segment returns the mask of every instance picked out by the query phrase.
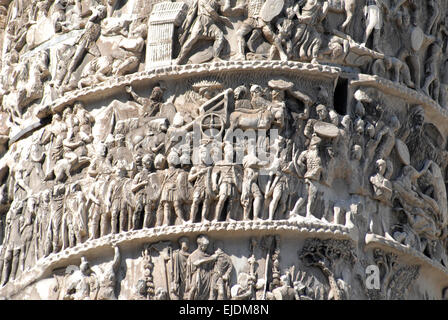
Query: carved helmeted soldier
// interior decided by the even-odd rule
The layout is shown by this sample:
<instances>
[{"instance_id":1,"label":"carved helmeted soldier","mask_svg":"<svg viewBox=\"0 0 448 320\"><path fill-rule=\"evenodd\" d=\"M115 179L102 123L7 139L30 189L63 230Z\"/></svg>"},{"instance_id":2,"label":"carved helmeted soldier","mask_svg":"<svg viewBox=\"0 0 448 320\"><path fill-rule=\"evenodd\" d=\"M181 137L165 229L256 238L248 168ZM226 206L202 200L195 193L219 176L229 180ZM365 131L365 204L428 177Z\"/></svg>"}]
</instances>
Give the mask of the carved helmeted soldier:
<instances>
[{"instance_id":1,"label":"carved helmeted soldier","mask_svg":"<svg viewBox=\"0 0 448 320\"><path fill-rule=\"evenodd\" d=\"M104 236L108 233L109 226L108 222L109 214L102 201L106 197L108 190L109 185L112 175L111 176L112 171L102 172L91 185L86 197L88 201L87 206L90 202L89 213L89 239L93 239Z\"/></svg>"},{"instance_id":2,"label":"carved helmeted soldier","mask_svg":"<svg viewBox=\"0 0 448 320\"><path fill-rule=\"evenodd\" d=\"M187 261L190 255L189 251L189 240L185 237L181 237L178 242L181 249L175 251L173 254L172 265L173 263L173 275L171 291L171 300L182 300L185 298L187 277L186 271L187 267Z\"/></svg>"},{"instance_id":3,"label":"carved helmeted soldier","mask_svg":"<svg viewBox=\"0 0 448 320\"><path fill-rule=\"evenodd\" d=\"M214 266L213 273L211 281L211 289L210 300L226 300L230 299L230 276L234 267L230 258L222 249L223 244L220 240L214 244L216 249L215 254L217 257Z\"/></svg>"},{"instance_id":4,"label":"carved helmeted soldier","mask_svg":"<svg viewBox=\"0 0 448 320\"><path fill-rule=\"evenodd\" d=\"M143 169L137 173L133 180L132 191L135 195L136 202L136 206L134 216L143 216L143 228L149 228L151 224L155 221L153 214L155 203L152 198L148 193L150 189L147 188L148 183L150 183L149 177L151 173L153 165L153 160L152 156L147 154L142 158Z\"/></svg>"},{"instance_id":5,"label":"carved helmeted soldier","mask_svg":"<svg viewBox=\"0 0 448 320\"><path fill-rule=\"evenodd\" d=\"M307 217L312 217L314 209L317 199L318 193L318 188L316 184L317 183L321 182L323 170L323 161L320 152L319 147L322 141L317 135L314 135L311 140L310 144L309 149L302 152L298 158L297 163L300 168L306 168L306 172L304 176L308 189Z\"/></svg>"},{"instance_id":6,"label":"carved helmeted soldier","mask_svg":"<svg viewBox=\"0 0 448 320\"><path fill-rule=\"evenodd\" d=\"M84 29L84 31L76 41L76 50L70 62L68 68L66 76L65 74L64 84L68 84L71 80L72 73L73 73L82 61L87 53L90 53L97 57L100 56L100 53L96 43L101 33L101 20L106 17L106 8L102 5L98 5L95 9L88 21Z\"/></svg>"},{"instance_id":7,"label":"carved helmeted soldier","mask_svg":"<svg viewBox=\"0 0 448 320\"><path fill-rule=\"evenodd\" d=\"M236 59L245 60L245 51L246 45L245 36L252 32L252 35L247 44L247 45L252 52L255 52L254 43L256 39L262 33L266 40L271 44L270 59L272 59L276 51L279 52L281 60L287 60L287 56L279 42L275 40L275 34L271 25L263 20L260 14L265 0L249 0L246 5L247 11L247 18L237 30L238 52Z\"/></svg>"},{"instance_id":8,"label":"carved helmeted soldier","mask_svg":"<svg viewBox=\"0 0 448 320\"><path fill-rule=\"evenodd\" d=\"M210 299L212 274L215 262L218 257L216 254L210 255L206 252L210 241L206 235L200 235L197 239L198 248L188 257L186 270L187 278L187 287L188 289L187 300L206 300Z\"/></svg>"},{"instance_id":9,"label":"carved helmeted soldier","mask_svg":"<svg viewBox=\"0 0 448 320\"><path fill-rule=\"evenodd\" d=\"M132 214L129 201L127 195L127 184L131 181L128 176L128 172L125 161L119 161L116 165L115 172L115 176L109 185L106 197L106 215L110 211L111 231L114 234L128 230L128 222L132 220ZM104 214L102 218L108 219ZM108 223L105 221L100 224Z\"/></svg>"},{"instance_id":10,"label":"carved helmeted soldier","mask_svg":"<svg viewBox=\"0 0 448 320\"><path fill-rule=\"evenodd\" d=\"M250 212L253 208L253 219L257 220L261 218L262 207L263 203L263 195L258 184L258 170L265 164L252 153L250 153L243 158L243 162L244 172L242 188L241 201L243 208L243 219L248 221Z\"/></svg>"},{"instance_id":11,"label":"carved helmeted soldier","mask_svg":"<svg viewBox=\"0 0 448 320\"><path fill-rule=\"evenodd\" d=\"M265 197L266 199L272 197L269 204L269 215L268 219L273 220L278 209L277 217L281 217L287 211L288 197L290 192L291 194L289 177L294 171L292 162L285 162L285 158L277 154L270 168L270 180L266 188Z\"/></svg>"},{"instance_id":12,"label":"carved helmeted soldier","mask_svg":"<svg viewBox=\"0 0 448 320\"><path fill-rule=\"evenodd\" d=\"M213 48L213 57L220 60L220 55L224 47L225 41L224 34L218 25L221 23L228 25L232 25L226 17L222 16L221 10L221 5L219 0L194 0L191 6L188 14L183 26L183 30L184 34L181 36L180 43L182 47L177 59L173 62L176 64L181 64L196 43L202 39L209 39L214 41Z\"/></svg>"},{"instance_id":13,"label":"carved helmeted soldier","mask_svg":"<svg viewBox=\"0 0 448 320\"><path fill-rule=\"evenodd\" d=\"M171 222L172 212L173 208L176 215L181 221L185 221L182 206L182 202L186 189L185 176L181 169L176 167L181 163L177 153L172 152L167 156L168 168L163 173L163 180L161 186L160 208L157 214L157 226L164 224L169 226Z\"/></svg>"},{"instance_id":14,"label":"carved helmeted soldier","mask_svg":"<svg viewBox=\"0 0 448 320\"><path fill-rule=\"evenodd\" d=\"M242 169L233 161L234 154L234 150L231 143L225 143L224 148L224 160L216 163L214 167L213 180L214 190L218 189L218 202L216 205L214 220L213 221L215 222L219 220L226 201L230 201L226 211L227 213L224 218L224 222L228 215L231 220L234 220L235 216L236 206L238 203L239 194L241 193L241 178L243 174Z\"/></svg>"},{"instance_id":15,"label":"carved helmeted soldier","mask_svg":"<svg viewBox=\"0 0 448 320\"><path fill-rule=\"evenodd\" d=\"M201 215L199 220L202 222L207 222L209 209L211 202L211 187L211 173L213 168L209 164L208 151L206 147L202 145L199 149L199 163L193 166L189 173L188 178L189 182L194 185L193 202L191 206L190 217L190 223L194 223L200 205L202 202L202 210Z\"/></svg>"},{"instance_id":16,"label":"carved helmeted soldier","mask_svg":"<svg viewBox=\"0 0 448 320\"><path fill-rule=\"evenodd\" d=\"M137 95L131 86L126 86L126 92L130 94L134 100L142 106L141 114L145 117L152 117L156 115L161 109L163 102L163 98L164 90L160 86L156 86L152 89L151 94L149 98L144 98Z\"/></svg>"},{"instance_id":17,"label":"carved helmeted soldier","mask_svg":"<svg viewBox=\"0 0 448 320\"><path fill-rule=\"evenodd\" d=\"M103 271L99 279L99 288L97 298L97 300L116 300L117 298L115 294L115 288L117 281L119 267L121 262L121 258L120 251L117 245L113 243L114 253L114 257L112 262L107 263L106 267L104 267Z\"/></svg>"},{"instance_id":18,"label":"carved helmeted soldier","mask_svg":"<svg viewBox=\"0 0 448 320\"><path fill-rule=\"evenodd\" d=\"M92 127L95 122L95 118L85 109L85 105L81 102L74 102L73 111L74 115L75 115L79 122L79 131L78 135L80 140L84 142L87 145L93 141L92 131Z\"/></svg>"},{"instance_id":19,"label":"carved helmeted soldier","mask_svg":"<svg viewBox=\"0 0 448 320\"><path fill-rule=\"evenodd\" d=\"M312 58L311 63L317 63L317 60L322 43L322 37L323 29L321 23L326 17L330 6L326 0L325 2L312 0L307 0L301 11L302 12L296 11L299 24L293 38L292 43L293 50L297 51L298 55L300 59L305 59Z\"/></svg>"}]
</instances>

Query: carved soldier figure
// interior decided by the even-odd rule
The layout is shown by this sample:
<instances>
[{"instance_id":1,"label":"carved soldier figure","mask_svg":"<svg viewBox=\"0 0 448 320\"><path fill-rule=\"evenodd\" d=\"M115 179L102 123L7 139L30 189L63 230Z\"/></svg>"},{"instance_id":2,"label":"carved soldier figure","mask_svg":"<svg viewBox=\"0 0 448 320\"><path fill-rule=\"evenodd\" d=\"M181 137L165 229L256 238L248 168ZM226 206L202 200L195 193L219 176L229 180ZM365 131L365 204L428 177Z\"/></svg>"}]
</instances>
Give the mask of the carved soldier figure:
<instances>
[{"instance_id":1,"label":"carved soldier figure","mask_svg":"<svg viewBox=\"0 0 448 320\"><path fill-rule=\"evenodd\" d=\"M425 82L422 89L427 95L432 97L433 99L437 101L440 93L440 64L444 55L442 44L440 40L439 40L432 44L429 51L430 51L428 59L426 61L426 65ZM433 89L430 91L431 84Z\"/></svg>"},{"instance_id":2,"label":"carved soldier figure","mask_svg":"<svg viewBox=\"0 0 448 320\"><path fill-rule=\"evenodd\" d=\"M127 231L128 227L128 221L132 221L132 211L131 211L126 189L127 185L130 181L125 161L118 161L115 170L115 176L109 185L106 197L106 213L110 211L111 219L111 231L114 235L119 232ZM105 221L100 223L103 224L108 222ZM105 229L105 226L101 227Z\"/></svg>"},{"instance_id":3,"label":"carved soldier figure","mask_svg":"<svg viewBox=\"0 0 448 320\"><path fill-rule=\"evenodd\" d=\"M87 213L86 200L79 184L75 183L70 186L70 191L67 196L65 202L65 209L62 228L63 245L63 249L69 247L73 247L78 244L82 243L83 238L87 235Z\"/></svg>"},{"instance_id":4,"label":"carved soldier figure","mask_svg":"<svg viewBox=\"0 0 448 320\"><path fill-rule=\"evenodd\" d=\"M180 43L182 47L177 59L174 62L174 64L181 64L196 43L202 39L210 39L214 41L213 48L213 57L220 60L219 57L224 47L224 42L225 40L223 31L217 25L222 22L226 25L232 26L231 22L225 17L221 15L221 8L220 1L216 0L194 0L191 6L188 14L183 26L184 33L180 40ZM186 35L188 38L185 39Z\"/></svg>"},{"instance_id":5,"label":"carved soldier figure","mask_svg":"<svg viewBox=\"0 0 448 320\"><path fill-rule=\"evenodd\" d=\"M237 30L238 52L236 59L239 60L246 60L245 51L246 43L244 38L251 32L253 32L247 44L249 48L252 52L255 52L254 44L255 40L260 36L261 32L266 40L271 44L270 59L273 59L273 56L277 50L280 55L281 60L287 60L287 56L283 49L280 41L275 41L275 34L270 24L264 21L260 15L262 7L266 0L251 0L247 2L247 18Z\"/></svg>"},{"instance_id":6,"label":"carved soldier figure","mask_svg":"<svg viewBox=\"0 0 448 320\"><path fill-rule=\"evenodd\" d=\"M230 276L234 267L230 258L222 249L223 244L220 240L214 243L216 248L215 255L217 256L214 267L211 282L211 289L210 300L225 300L230 299Z\"/></svg>"},{"instance_id":7,"label":"carved soldier figure","mask_svg":"<svg viewBox=\"0 0 448 320\"><path fill-rule=\"evenodd\" d=\"M323 163L319 148L322 141L317 135L314 135L311 140L309 149L302 152L298 158L297 163L300 168L306 168L306 172L304 176L306 184L308 185L308 194L307 211L306 216L309 217L313 216L313 213L317 199L318 192L318 188L316 184L320 182L322 178L323 168Z\"/></svg>"},{"instance_id":8,"label":"carved soldier figure","mask_svg":"<svg viewBox=\"0 0 448 320\"><path fill-rule=\"evenodd\" d=\"M147 185L150 183L149 178L152 168L153 164L153 160L152 156L147 154L142 158L143 169L137 173L133 180L132 191L135 195L136 202L136 206L134 216L143 215L143 228L149 228L152 223L155 220L152 214L153 212L155 203L152 198L148 193ZM135 223L133 227L136 227Z\"/></svg>"},{"instance_id":9,"label":"carved soldier figure","mask_svg":"<svg viewBox=\"0 0 448 320\"><path fill-rule=\"evenodd\" d=\"M239 195L241 192L241 179L242 175L241 168L233 161L234 153L233 147L231 143L225 143L224 148L224 160L216 163L214 167L213 180L214 190L218 189L218 202L216 205L214 221L215 223L220 219L222 211L227 200L230 202L227 211L230 219L234 220L236 208L238 201ZM223 217L225 222L227 217Z\"/></svg>"},{"instance_id":10,"label":"carved soldier figure","mask_svg":"<svg viewBox=\"0 0 448 320\"><path fill-rule=\"evenodd\" d=\"M102 19L106 18L106 6L100 5L95 8L86 25L84 31L76 41L76 50L70 62L68 68L66 76L65 74L64 84L68 84L71 79L72 74L76 69L82 61L87 53L90 53L97 57L100 56L100 52L96 44L96 42L99 37L101 33L101 28L100 24Z\"/></svg>"},{"instance_id":11,"label":"carved soldier figure","mask_svg":"<svg viewBox=\"0 0 448 320\"><path fill-rule=\"evenodd\" d=\"M262 218L261 216L263 201L263 195L258 185L258 169L267 164L258 159L253 153L246 155L243 159L244 174L243 179L241 199L241 203L244 209L243 216L244 221L249 219L249 215L253 207L253 219L256 220Z\"/></svg>"},{"instance_id":12,"label":"carved soldier figure","mask_svg":"<svg viewBox=\"0 0 448 320\"><path fill-rule=\"evenodd\" d=\"M165 169L161 187L160 208L157 214L157 226L164 224L170 226L172 214L172 209L174 209L176 215L181 221L185 221L182 206L182 197L185 196L186 188L186 184L183 180L185 178L181 169L177 168L180 163L179 157L176 152L172 152L167 156L168 169Z\"/></svg>"},{"instance_id":13,"label":"carved soldier figure","mask_svg":"<svg viewBox=\"0 0 448 320\"><path fill-rule=\"evenodd\" d=\"M175 251L173 254L172 262L173 268L173 275L171 292L172 296L171 300L182 300L185 298L187 277L186 270L187 266L187 262L190 255L189 251L189 240L185 237L181 237L178 242L180 249Z\"/></svg>"},{"instance_id":14,"label":"carved soldier figure","mask_svg":"<svg viewBox=\"0 0 448 320\"><path fill-rule=\"evenodd\" d=\"M189 223L194 223L200 205L202 202L202 210L200 218L200 222L208 222L208 215L209 209L211 202L211 187L211 173L213 168L209 164L208 151L206 147L202 145L199 149L199 163L193 166L188 176L188 181L194 185L193 202L191 206L190 217Z\"/></svg>"},{"instance_id":15,"label":"carved soldier figure","mask_svg":"<svg viewBox=\"0 0 448 320\"><path fill-rule=\"evenodd\" d=\"M311 63L316 64L317 60L322 43L322 37L323 29L321 23L326 17L329 9L329 4L327 0L326 2L311 0L306 0L306 2L302 9L301 14L297 9L296 14L299 23L295 34L292 41L293 50L297 50L299 58L304 59L312 58Z\"/></svg>"}]
</instances>

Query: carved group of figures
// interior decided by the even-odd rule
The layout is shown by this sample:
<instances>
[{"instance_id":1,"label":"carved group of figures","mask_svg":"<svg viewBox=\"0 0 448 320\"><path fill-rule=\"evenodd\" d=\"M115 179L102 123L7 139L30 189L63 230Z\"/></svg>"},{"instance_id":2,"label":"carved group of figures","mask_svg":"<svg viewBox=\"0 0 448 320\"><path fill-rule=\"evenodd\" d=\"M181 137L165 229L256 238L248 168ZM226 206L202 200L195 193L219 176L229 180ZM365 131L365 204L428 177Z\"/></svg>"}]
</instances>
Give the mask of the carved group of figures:
<instances>
[{"instance_id":1,"label":"carved group of figures","mask_svg":"<svg viewBox=\"0 0 448 320\"><path fill-rule=\"evenodd\" d=\"M448 64L444 57L447 47L446 17L442 14L446 8L440 1L432 0L422 5L409 0L368 0L364 3L351 0L337 1L316 1L312 0L294 1L252 0L242 1L196 0L178 9L185 12L185 19L167 41L171 41L173 48L180 47L171 53L175 63L184 63L191 54L201 48L201 41L213 41L211 57L218 60L265 59L297 60L318 63L328 63L358 68L365 73L372 73L404 84L430 96L444 108L448 102L446 71ZM120 18L114 15L114 5L108 3L56 0L30 1L27 5L20 5L15 0L10 6L10 20L6 26L3 46L1 83L2 109L9 114L11 122L20 124L29 106L34 103L44 107L69 90L95 85L111 77L124 75L140 70L140 64L145 62L143 56L144 50L163 50L154 45L146 45L146 39L160 35L148 35L148 17ZM72 42L67 42L55 47L45 45L56 37L65 37L70 35ZM163 10L155 15L162 23L165 16ZM230 54L226 52L227 42L232 42ZM356 14L364 12L365 18L360 20ZM345 18L341 20L340 15L345 13Z\"/></svg>"},{"instance_id":2,"label":"carved group of figures","mask_svg":"<svg viewBox=\"0 0 448 320\"><path fill-rule=\"evenodd\" d=\"M366 275L359 271L359 266L366 264L368 260L358 261L351 241L331 239L323 240L315 238L306 239L301 249L297 251L298 263L285 267L281 262L281 236L266 236L259 238L251 238L247 257L237 271L233 254L229 255L223 248L224 242L217 240L212 242L207 235L196 236L197 249L191 250L189 237L181 237L176 243L165 241L144 245L139 265L142 277L134 281L134 285L127 289L125 296L132 300L346 300L357 294L356 290L362 290L369 299L402 299L412 283L419 275L419 266L406 266L398 263L396 255L375 248L370 259L381 268L381 277L384 281L381 290L374 290L366 287ZM114 245L114 256L112 261L92 266L83 256L79 267L71 265L54 273L57 284L49 288L56 293L56 299L75 300L107 300L116 299L119 283L127 276L122 274L120 251L117 245Z\"/></svg>"},{"instance_id":3,"label":"carved group of figures","mask_svg":"<svg viewBox=\"0 0 448 320\"><path fill-rule=\"evenodd\" d=\"M31 147L18 151L3 185L6 196L11 202L5 211L2 254L2 284L15 277L17 271L33 265L38 259L89 240L112 234L145 228L194 223L204 224L225 221L319 219L323 222L355 227L364 219L369 226L367 231L410 246L439 261L446 263L447 206L445 183L446 151L440 150L426 133L424 108L410 105L408 114L398 114L382 105L378 94L369 88L356 90L354 97L352 112L346 115L339 115L330 104L326 106L319 102L328 97L327 89L319 86L316 102L295 88L292 82L279 79L269 81L267 87L256 85L225 90L217 81L199 81L190 93L197 105L188 112L179 112L171 102L164 102L164 86L154 86L149 98L140 97L130 86L125 89L138 106L140 119L117 120L113 113L109 126L102 129L104 139L100 142L93 134L96 120L80 101L53 116L51 124L33 134ZM335 187L347 195L334 197ZM171 119L163 117L170 113Z\"/></svg>"}]
</instances>

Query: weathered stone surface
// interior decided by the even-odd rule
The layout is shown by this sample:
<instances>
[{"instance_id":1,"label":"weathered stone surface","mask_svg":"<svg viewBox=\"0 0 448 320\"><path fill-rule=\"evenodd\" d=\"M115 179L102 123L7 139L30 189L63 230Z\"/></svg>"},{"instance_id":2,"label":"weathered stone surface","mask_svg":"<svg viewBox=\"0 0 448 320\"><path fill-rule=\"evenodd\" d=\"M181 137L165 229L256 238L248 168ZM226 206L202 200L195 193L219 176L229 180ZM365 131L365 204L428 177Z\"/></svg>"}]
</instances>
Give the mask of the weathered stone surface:
<instances>
[{"instance_id":1,"label":"weathered stone surface","mask_svg":"<svg viewBox=\"0 0 448 320\"><path fill-rule=\"evenodd\" d=\"M445 299L448 286L448 202L446 188L448 157L447 3L440 1L349 0L333 1L255 0L129 1L108 1L103 5L94 0L36 1L0 1L0 45L2 49L0 89L0 297L10 299L111 300L115 299L156 300L252 300Z\"/></svg>"}]
</instances>

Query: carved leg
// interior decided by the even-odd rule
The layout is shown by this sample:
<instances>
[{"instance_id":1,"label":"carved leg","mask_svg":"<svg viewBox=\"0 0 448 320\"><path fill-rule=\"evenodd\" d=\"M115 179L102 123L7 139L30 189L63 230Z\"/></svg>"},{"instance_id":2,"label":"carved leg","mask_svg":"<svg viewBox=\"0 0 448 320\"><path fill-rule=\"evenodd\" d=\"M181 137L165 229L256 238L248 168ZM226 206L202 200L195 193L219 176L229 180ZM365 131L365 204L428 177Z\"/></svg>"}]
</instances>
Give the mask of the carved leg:
<instances>
[{"instance_id":1,"label":"carved leg","mask_svg":"<svg viewBox=\"0 0 448 320\"><path fill-rule=\"evenodd\" d=\"M315 208L317 197L318 190L317 189L317 188L312 181L307 181L308 187L308 194L307 211L306 216L307 218L313 216L313 212Z\"/></svg>"},{"instance_id":2,"label":"carved leg","mask_svg":"<svg viewBox=\"0 0 448 320\"><path fill-rule=\"evenodd\" d=\"M221 30L219 30L216 26L217 30L215 32L215 39L213 47L213 55L215 59L220 59L220 55L224 47L224 35Z\"/></svg>"},{"instance_id":3,"label":"carved leg","mask_svg":"<svg viewBox=\"0 0 448 320\"><path fill-rule=\"evenodd\" d=\"M262 218L260 217L263 203L263 198L260 196L256 196L254 199L253 204L254 216L254 220L258 220Z\"/></svg>"},{"instance_id":4,"label":"carved leg","mask_svg":"<svg viewBox=\"0 0 448 320\"><path fill-rule=\"evenodd\" d=\"M19 261L21 250L22 249L18 249L13 251L13 255L11 268L11 272L9 278L11 280L15 280L16 277L19 264Z\"/></svg>"},{"instance_id":5,"label":"carved leg","mask_svg":"<svg viewBox=\"0 0 448 320\"><path fill-rule=\"evenodd\" d=\"M175 213L180 220L184 222L185 222L182 206L182 203L179 201L174 201L174 209Z\"/></svg>"},{"instance_id":6,"label":"carved leg","mask_svg":"<svg viewBox=\"0 0 448 320\"><path fill-rule=\"evenodd\" d=\"M111 217L111 233L114 234L118 233L118 222L119 208L115 206L112 208Z\"/></svg>"},{"instance_id":7,"label":"carved leg","mask_svg":"<svg viewBox=\"0 0 448 320\"><path fill-rule=\"evenodd\" d=\"M215 215L215 219L214 217L213 222L215 222L219 221L220 215L221 217L222 210L224 206L225 202L227 199L227 195L223 194L219 197L219 198L218 202L216 206Z\"/></svg>"},{"instance_id":8,"label":"carved leg","mask_svg":"<svg viewBox=\"0 0 448 320\"><path fill-rule=\"evenodd\" d=\"M237 35L238 51L236 58L238 60L245 60L245 51L246 43L244 38L247 34L253 30L253 28L249 25L245 23L243 23L237 31Z\"/></svg>"},{"instance_id":9,"label":"carved leg","mask_svg":"<svg viewBox=\"0 0 448 320\"><path fill-rule=\"evenodd\" d=\"M190 218L189 222L192 223L194 223L198 210L199 204L199 199L198 197L194 197L192 205L191 204Z\"/></svg>"},{"instance_id":10,"label":"carved leg","mask_svg":"<svg viewBox=\"0 0 448 320\"><path fill-rule=\"evenodd\" d=\"M201 217L202 215L202 222L209 222L208 217L209 207L211 204L211 202L208 196L205 196L205 199L203 201Z\"/></svg>"},{"instance_id":11,"label":"carved leg","mask_svg":"<svg viewBox=\"0 0 448 320\"><path fill-rule=\"evenodd\" d=\"M169 202L165 202L164 205L164 221L163 225L170 225L171 217L171 204Z\"/></svg>"},{"instance_id":12,"label":"carved leg","mask_svg":"<svg viewBox=\"0 0 448 320\"><path fill-rule=\"evenodd\" d=\"M13 254L12 250L7 250L5 254L4 261L3 271L2 276L2 285L4 285L8 282L11 271L12 262L13 258Z\"/></svg>"}]
</instances>

